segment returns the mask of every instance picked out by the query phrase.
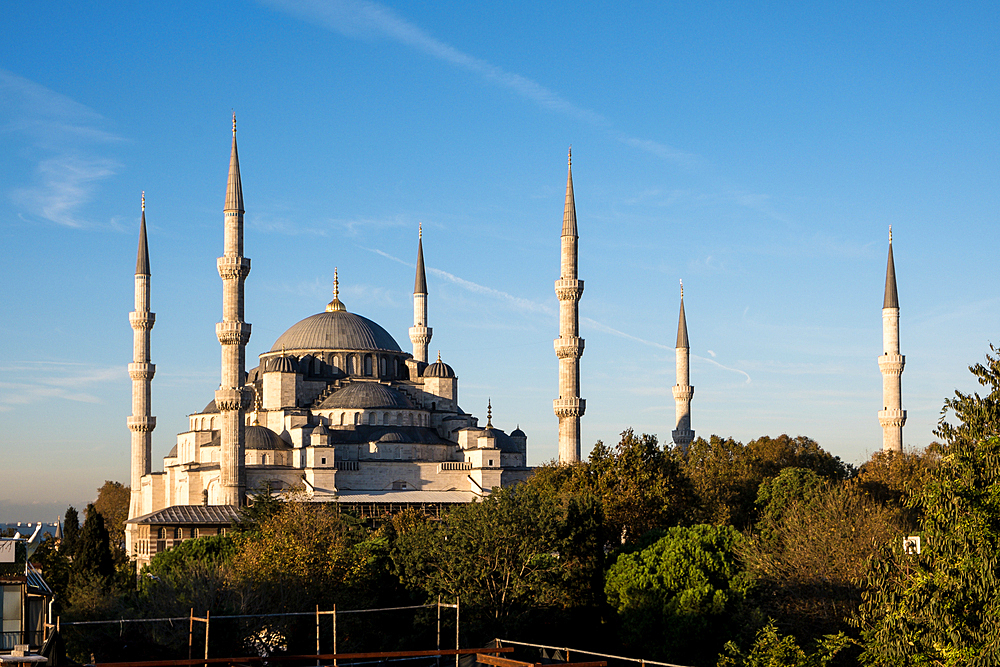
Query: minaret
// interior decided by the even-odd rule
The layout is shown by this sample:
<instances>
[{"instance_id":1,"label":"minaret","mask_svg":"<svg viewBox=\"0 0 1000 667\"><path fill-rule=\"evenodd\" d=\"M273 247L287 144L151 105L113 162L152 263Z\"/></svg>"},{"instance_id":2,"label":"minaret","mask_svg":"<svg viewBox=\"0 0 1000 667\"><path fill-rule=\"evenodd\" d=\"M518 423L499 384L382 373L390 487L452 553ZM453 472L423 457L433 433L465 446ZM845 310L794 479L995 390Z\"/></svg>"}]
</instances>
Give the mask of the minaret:
<instances>
[{"instance_id":1,"label":"minaret","mask_svg":"<svg viewBox=\"0 0 1000 667\"><path fill-rule=\"evenodd\" d=\"M156 424L156 418L151 415L151 384L156 368L150 361L150 334L155 322L155 314L150 311L150 271L145 218L145 200L143 191L142 206L135 277L135 310L129 314L129 320L134 332L133 343L133 362L127 367L132 381L132 415L126 419L131 433L131 462L129 519L142 515L141 490L141 478L151 472L151 447L152 433Z\"/></svg>"},{"instance_id":2,"label":"minaret","mask_svg":"<svg viewBox=\"0 0 1000 667\"><path fill-rule=\"evenodd\" d=\"M884 299L882 311L883 329L883 345L884 353L878 359L879 368L883 377L883 409L878 413L879 421L883 429L883 451L902 452L902 429L906 419L906 411L902 410L901 391L901 375L904 369L905 357L900 354L899 335L899 307L892 247L892 231L889 227L889 245Z\"/></svg>"},{"instance_id":3,"label":"minaret","mask_svg":"<svg viewBox=\"0 0 1000 667\"><path fill-rule=\"evenodd\" d=\"M554 411L559 420L559 449L558 460L561 465L578 462L581 457L580 419L585 413L585 400L580 397L580 358L584 351L584 339L579 337L579 318L578 305L584 289L584 282L578 279L578 239L570 151L561 243L561 276L555 283L555 289L560 305L559 338L554 341L554 348L559 361L559 398L554 401Z\"/></svg>"},{"instance_id":4,"label":"minaret","mask_svg":"<svg viewBox=\"0 0 1000 667\"><path fill-rule=\"evenodd\" d=\"M250 270L250 260L243 256L243 227L244 209L236 139L236 118L233 114L233 137L224 214L224 255L218 259L218 270L223 283L223 321L216 325L217 335L221 345L221 384L215 395L215 403L221 414L220 505L244 505L246 488L244 455L245 433L245 416L251 395L245 389L245 347L251 335L251 326L244 321L244 282Z\"/></svg>"},{"instance_id":5,"label":"minaret","mask_svg":"<svg viewBox=\"0 0 1000 667\"><path fill-rule=\"evenodd\" d=\"M433 329L427 326L427 288L422 245L422 223L418 232L418 247L415 282L413 298L414 312L414 324L409 330L409 336L413 346L413 358L419 362L428 363L428 346L432 337Z\"/></svg>"},{"instance_id":6,"label":"minaret","mask_svg":"<svg viewBox=\"0 0 1000 667\"><path fill-rule=\"evenodd\" d=\"M676 384L672 389L675 402L676 427L672 434L673 443L685 451L696 435L691 428L691 415L690 408L691 400L694 394L694 387L690 385L689 352L689 344L684 303L683 283L680 282L680 308L676 343L675 347L676 367Z\"/></svg>"}]
</instances>

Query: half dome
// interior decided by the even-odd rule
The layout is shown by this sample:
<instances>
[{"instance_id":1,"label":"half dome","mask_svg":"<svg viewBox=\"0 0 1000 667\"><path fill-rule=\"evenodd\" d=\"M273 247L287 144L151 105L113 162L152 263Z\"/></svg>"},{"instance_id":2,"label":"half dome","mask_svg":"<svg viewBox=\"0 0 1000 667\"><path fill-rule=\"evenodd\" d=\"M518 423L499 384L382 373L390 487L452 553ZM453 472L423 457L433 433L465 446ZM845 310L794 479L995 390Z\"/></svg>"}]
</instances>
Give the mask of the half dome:
<instances>
[{"instance_id":1,"label":"half dome","mask_svg":"<svg viewBox=\"0 0 1000 667\"><path fill-rule=\"evenodd\" d=\"M412 409L413 405L409 399L400 392L388 386L372 382L352 382L345 387L335 392L323 401L319 409L343 408L370 409L382 408L405 409Z\"/></svg>"},{"instance_id":2,"label":"half dome","mask_svg":"<svg viewBox=\"0 0 1000 667\"><path fill-rule=\"evenodd\" d=\"M378 350L402 352L401 348L389 333L378 324L368 319L346 311L332 311L319 313L298 322L283 333L274 344L270 351L293 350Z\"/></svg>"},{"instance_id":3,"label":"half dome","mask_svg":"<svg viewBox=\"0 0 1000 667\"><path fill-rule=\"evenodd\" d=\"M245 449L250 450L273 450L290 449L291 445L284 441L278 434L264 426L254 424L245 428Z\"/></svg>"}]
</instances>

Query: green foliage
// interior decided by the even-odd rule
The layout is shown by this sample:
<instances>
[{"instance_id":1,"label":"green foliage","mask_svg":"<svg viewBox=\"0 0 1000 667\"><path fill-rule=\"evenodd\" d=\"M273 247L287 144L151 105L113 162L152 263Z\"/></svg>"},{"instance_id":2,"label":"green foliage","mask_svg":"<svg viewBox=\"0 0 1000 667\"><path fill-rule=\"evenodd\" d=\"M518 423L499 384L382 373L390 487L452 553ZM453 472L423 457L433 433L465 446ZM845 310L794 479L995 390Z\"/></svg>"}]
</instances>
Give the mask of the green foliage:
<instances>
[{"instance_id":1,"label":"green foliage","mask_svg":"<svg viewBox=\"0 0 1000 667\"><path fill-rule=\"evenodd\" d=\"M77 547L73 556L74 577L92 577L95 581L107 583L115 572L115 568L109 540L109 535L102 516L91 503L86 507L85 521L79 535Z\"/></svg>"},{"instance_id":2,"label":"green foliage","mask_svg":"<svg viewBox=\"0 0 1000 667\"><path fill-rule=\"evenodd\" d=\"M822 667L831 663L838 653L851 644L851 640L842 633L827 636L817 642L816 650L809 655L802 649L792 636L784 636L779 633L775 624L772 620L757 633L754 643L747 652L742 652L734 642L727 642L723 655L719 656L717 667Z\"/></svg>"},{"instance_id":3,"label":"green foliage","mask_svg":"<svg viewBox=\"0 0 1000 667\"><path fill-rule=\"evenodd\" d=\"M239 517L233 524L233 528L238 532L251 532L258 531L267 520L280 513L285 505L285 501L271 493L269 484L262 492L252 495L248 504L240 510Z\"/></svg>"},{"instance_id":4,"label":"green foliage","mask_svg":"<svg viewBox=\"0 0 1000 667\"><path fill-rule=\"evenodd\" d=\"M653 529L669 527L685 521L690 517L693 500L692 492L679 463L669 452L661 449L655 436L645 434L638 436L629 428L621 434L621 439L614 449L609 449L600 442L592 449L588 466L594 492L601 500L606 521L606 529L610 539L619 538L621 544L636 539Z\"/></svg>"},{"instance_id":5,"label":"green foliage","mask_svg":"<svg viewBox=\"0 0 1000 667\"><path fill-rule=\"evenodd\" d=\"M875 554L869 563L862 604L853 622L860 630L864 647L863 662L874 665L1000 665L1000 474L1000 438L992 437L975 443L958 436L949 446L919 500L924 516L922 531L922 554L904 555L898 539Z\"/></svg>"},{"instance_id":6,"label":"green foliage","mask_svg":"<svg viewBox=\"0 0 1000 667\"><path fill-rule=\"evenodd\" d=\"M930 480L932 472L940 460L940 445L932 444L922 451L914 452L888 452L878 451L860 468L856 480L860 488L874 500L882 504L898 508L904 521L904 526L909 530L915 529L922 519L917 501L926 483Z\"/></svg>"},{"instance_id":7,"label":"green foliage","mask_svg":"<svg viewBox=\"0 0 1000 667\"><path fill-rule=\"evenodd\" d=\"M62 533L62 543L59 547L71 558L73 553L75 553L80 527L78 512L74 507L70 506L67 510L64 517Z\"/></svg>"},{"instance_id":8,"label":"green foliage","mask_svg":"<svg viewBox=\"0 0 1000 667\"><path fill-rule=\"evenodd\" d=\"M990 349L991 353L986 353L986 364L975 364L969 367L979 384L989 389L989 393L981 398L978 393L966 394L956 390L954 397L945 399L938 425L934 433L948 444L953 444L961 441L970 442L1000 434L1000 349L991 344ZM949 423L946 418L949 411L953 412L958 421L956 425Z\"/></svg>"},{"instance_id":9,"label":"green foliage","mask_svg":"<svg viewBox=\"0 0 1000 667\"><path fill-rule=\"evenodd\" d=\"M141 580L172 579L185 576L193 563L209 566L219 566L229 563L238 552L235 540L229 535L218 535L186 540L168 550L156 554L148 565L144 567L140 574Z\"/></svg>"},{"instance_id":10,"label":"green foliage","mask_svg":"<svg viewBox=\"0 0 1000 667\"><path fill-rule=\"evenodd\" d=\"M622 640L632 650L651 658L661 658L673 661L702 661L717 654L731 616L738 611L753 585L752 579L737 562L735 550L742 537L733 527L697 525L690 527L674 527L652 545L638 552L621 554L607 573L605 590L610 604L619 614Z\"/></svg>"},{"instance_id":11,"label":"green foliage","mask_svg":"<svg viewBox=\"0 0 1000 667\"><path fill-rule=\"evenodd\" d=\"M571 498L563 505L528 483L512 488L497 489L483 501L453 508L441 521L414 525L399 537L391 554L402 583L423 593L429 601L440 596L447 600L462 599L462 618L468 620L473 643L519 629L530 631L530 619L583 603L592 597L594 573L599 575L603 563L600 507L591 499Z\"/></svg>"},{"instance_id":12,"label":"green foliage","mask_svg":"<svg viewBox=\"0 0 1000 667\"><path fill-rule=\"evenodd\" d=\"M115 564L124 564L127 560L128 556L125 550L125 528L124 523L128 516L130 500L130 488L118 482L107 480L98 490L98 495L93 505L103 518L105 526L109 534L109 542Z\"/></svg>"}]
</instances>

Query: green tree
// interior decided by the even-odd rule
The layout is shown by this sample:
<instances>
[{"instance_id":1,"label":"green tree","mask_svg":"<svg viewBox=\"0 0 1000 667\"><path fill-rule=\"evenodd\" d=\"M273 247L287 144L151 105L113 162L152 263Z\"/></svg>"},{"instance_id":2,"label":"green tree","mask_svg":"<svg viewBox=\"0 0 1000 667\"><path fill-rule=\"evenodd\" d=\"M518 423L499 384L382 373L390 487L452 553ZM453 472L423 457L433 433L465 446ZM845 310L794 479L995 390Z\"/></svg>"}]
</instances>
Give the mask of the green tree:
<instances>
[{"instance_id":1,"label":"green tree","mask_svg":"<svg viewBox=\"0 0 1000 667\"><path fill-rule=\"evenodd\" d=\"M801 648L793 636L781 635L773 621L758 631L753 644L747 652L742 652L734 642L726 643L724 654L719 656L717 667L822 667L831 663L838 653L851 644L850 639L842 633L828 636L817 642L816 650L809 655Z\"/></svg>"},{"instance_id":2,"label":"green tree","mask_svg":"<svg viewBox=\"0 0 1000 667\"><path fill-rule=\"evenodd\" d=\"M903 554L900 539L885 545L870 559L861 606L852 622L860 629L864 650L861 660L871 665L1000 665L1000 463L1000 437L970 442L959 430L959 437L951 441L930 482L924 488L919 501L923 516L921 554Z\"/></svg>"},{"instance_id":3,"label":"green tree","mask_svg":"<svg viewBox=\"0 0 1000 667\"><path fill-rule=\"evenodd\" d=\"M968 367L979 383L989 389L989 393L981 397L978 392L967 394L956 390L953 397L945 399L938 425L934 433L948 444L963 441L969 442L997 435L1000 431L1000 349L991 344L984 364L978 363ZM952 424L946 420L950 410L958 420L958 424Z\"/></svg>"},{"instance_id":4,"label":"green tree","mask_svg":"<svg viewBox=\"0 0 1000 667\"><path fill-rule=\"evenodd\" d=\"M654 543L642 550L619 555L607 574L605 589L609 603L617 611L623 640L628 648L648 657L687 663L691 661L702 663L714 658L722 647L723 641L753 584L752 580L739 563L735 551L742 537L732 526L695 525L690 527L672 527Z\"/></svg>"},{"instance_id":5,"label":"green tree","mask_svg":"<svg viewBox=\"0 0 1000 667\"><path fill-rule=\"evenodd\" d=\"M74 507L70 506L67 510L64 517L62 535L63 533L62 541L60 548L71 558L75 551L80 529L80 525L78 513Z\"/></svg>"},{"instance_id":6,"label":"green tree","mask_svg":"<svg viewBox=\"0 0 1000 667\"><path fill-rule=\"evenodd\" d=\"M581 605L593 597L594 581L603 567L600 506L593 499L571 498L565 505L527 483L516 487L497 489L483 500L451 509L440 521L412 525L397 538L392 557L401 580L412 589L422 591L427 599L461 597L463 627L469 627L470 642L485 641L501 632L538 633L538 623L553 613Z\"/></svg>"},{"instance_id":7,"label":"green tree","mask_svg":"<svg viewBox=\"0 0 1000 667\"><path fill-rule=\"evenodd\" d=\"M124 523L128 517L130 498L130 488L118 482L107 480L98 490L98 495L93 505L103 518L105 526L109 534L109 541L114 559L116 564L123 564L129 559L125 549L125 527Z\"/></svg>"},{"instance_id":8,"label":"green tree","mask_svg":"<svg viewBox=\"0 0 1000 667\"><path fill-rule=\"evenodd\" d=\"M102 516L96 509L93 504L88 504L85 513L85 520L80 532L73 561L74 569L74 584L77 579L90 576L96 578L101 584L106 586L115 571L112 553L109 542L109 535Z\"/></svg>"},{"instance_id":9,"label":"green tree","mask_svg":"<svg viewBox=\"0 0 1000 667\"><path fill-rule=\"evenodd\" d=\"M916 501L940 460L940 445L932 444L923 450L915 452L894 452L877 451L859 470L856 480L859 487L872 498L881 504L892 506L900 510L906 528L912 530L918 526L922 518Z\"/></svg>"}]
</instances>

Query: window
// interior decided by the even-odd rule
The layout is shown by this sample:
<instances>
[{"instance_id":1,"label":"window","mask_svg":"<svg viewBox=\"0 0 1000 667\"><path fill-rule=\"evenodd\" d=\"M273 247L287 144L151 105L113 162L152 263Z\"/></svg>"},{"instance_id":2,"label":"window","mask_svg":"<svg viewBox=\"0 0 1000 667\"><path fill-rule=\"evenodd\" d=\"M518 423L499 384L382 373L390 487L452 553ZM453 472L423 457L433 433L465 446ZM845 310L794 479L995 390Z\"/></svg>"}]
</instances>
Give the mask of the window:
<instances>
[{"instance_id":1,"label":"window","mask_svg":"<svg viewBox=\"0 0 1000 667\"><path fill-rule=\"evenodd\" d=\"M380 374L381 376L385 376L387 371L386 359L383 357L382 359L381 357L379 364L380 370Z\"/></svg>"},{"instance_id":2,"label":"window","mask_svg":"<svg viewBox=\"0 0 1000 667\"><path fill-rule=\"evenodd\" d=\"M364 376L372 376L372 355L366 354L364 358Z\"/></svg>"},{"instance_id":3,"label":"window","mask_svg":"<svg viewBox=\"0 0 1000 667\"><path fill-rule=\"evenodd\" d=\"M376 413L372 412L373 413L369 413L369 425L375 425L376 423Z\"/></svg>"},{"instance_id":4,"label":"window","mask_svg":"<svg viewBox=\"0 0 1000 667\"><path fill-rule=\"evenodd\" d=\"M160 527L157 532L157 539L163 540L166 539L166 529L162 527Z\"/></svg>"},{"instance_id":5,"label":"window","mask_svg":"<svg viewBox=\"0 0 1000 667\"><path fill-rule=\"evenodd\" d=\"M489 460L488 461L488 466L492 467L494 464L493 460L491 459Z\"/></svg>"},{"instance_id":6,"label":"window","mask_svg":"<svg viewBox=\"0 0 1000 667\"><path fill-rule=\"evenodd\" d=\"M355 358L352 354L347 357L347 375L355 375Z\"/></svg>"},{"instance_id":7,"label":"window","mask_svg":"<svg viewBox=\"0 0 1000 667\"><path fill-rule=\"evenodd\" d=\"M183 529L179 527L178 527L176 528L175 529L175 539L179 540L183 539Z\"/></svg>"},{"instance_id":8,"label":"window","mask_svg":"<svg viewBox=\"0 0 1000 667\"><path fill-rule=\"evenodd\" d=\"M195 527L191 529L191 537L194 538L198 538L199 536L199 529Z\"/></svg>"},{"instance_id":9,"label":"window","mask_svg":"<svg viewBox=\"0 0 1000 667\"><path fill-rule=\"evenodd\" d=\"M340 413L340 417L339 422L342 427L344 424L344 412Z\"/></svg>"},{"instance_id":10,"label":"window","mask_svg":"<svg viewBox=\"0 0 1000 667\"><path fill-rule=\"evenodd\" d=\"M261 457L261 464L266 465L267 463L267 456L266 454L262 454Z\"/></svg>"},{"instance_id":11,"label":"window","mask_svg":"<svg viewBox=\"0 0 1000 667\"><path fill-rule=\"evenodd\" d=\"M321 457L321 465L326 465L327 461L327 458L325 457Z\"/></svg>"}]
</instances>

